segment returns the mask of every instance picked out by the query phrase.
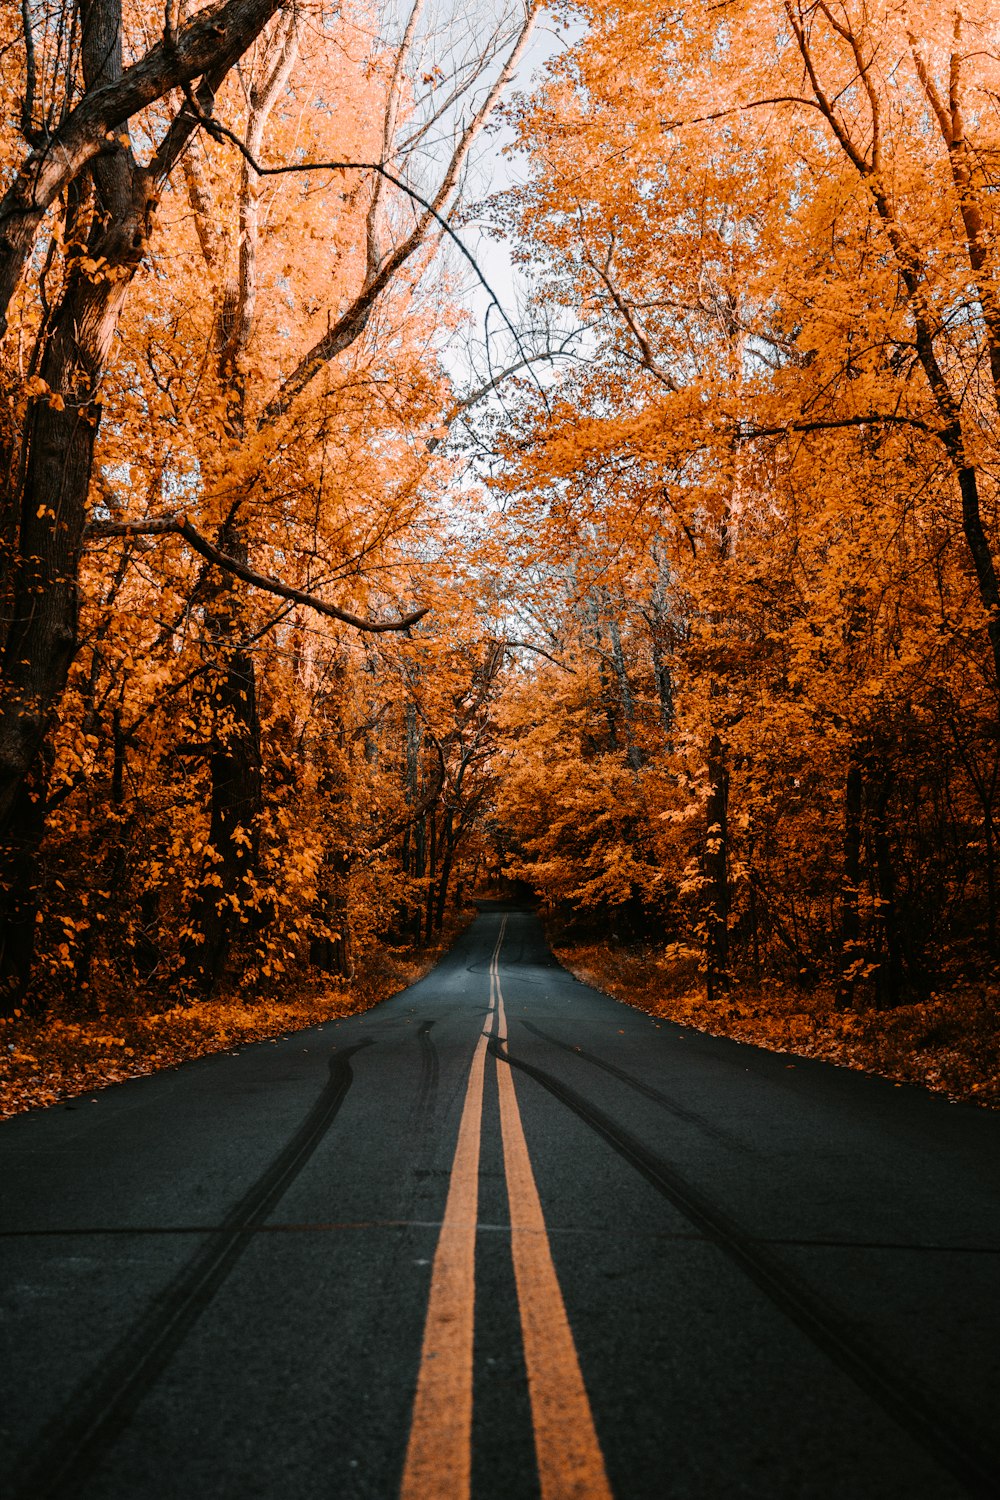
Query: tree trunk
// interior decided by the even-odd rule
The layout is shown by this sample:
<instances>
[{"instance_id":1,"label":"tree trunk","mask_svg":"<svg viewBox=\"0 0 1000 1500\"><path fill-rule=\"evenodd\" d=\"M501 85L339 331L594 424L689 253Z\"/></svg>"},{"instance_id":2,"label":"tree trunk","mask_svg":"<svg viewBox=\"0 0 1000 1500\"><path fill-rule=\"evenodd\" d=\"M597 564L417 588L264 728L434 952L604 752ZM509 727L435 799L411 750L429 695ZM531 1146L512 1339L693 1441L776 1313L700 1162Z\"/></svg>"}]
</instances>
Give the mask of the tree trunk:
<instances>
[{"instance_id":1,"label":"tree trunk","mask_svg":"<svg viewBox=\"0 0 1000 1500\"><path fill-rule=\"evenodd\" d=\"M221 29L216 15L181 28L167 55L166 40L146 56L160 55L160 68L134 66L124 81L121 0L80 0L80 56L85 94L49 142L37 148L3 198L0 243L0 337L7 330L6 309L29 260L47 208L61 191L71 206L59 237L65 253L65 288L46 331L38 373L50 392L30 403L19 453L4 453L3 490L7 630L0 701L0 928L11 923L22 989L31 965L31 943L24 928L23 893L35 887L34 861L41 841L45 775L43 746L64 690L77 643L79 561L100 411L97 399L111 344L132 279L145 257L153 213L163 184L197 126L197 115L183 103L148 167L140 166L127 143L127 119L183 80L202 79L196 91L203 107L208 106L223 78L279 7L265 0L230 5ZM102 100L111 112L102 126ZM88 229L83 212L93 210Z\"/></svg>"},{"instance_id":2,"label":"tree trunk","mask_svg":"<svg viewBox=\"0 0 1000 1500\"><path fill-rule=\"evenodd\" d=\"M630 768L636 773L641 767L641 754L635 742L635 703L628 676L620 630L610 606L610 597L608 627L612 661L618 688L618 698L621 706L626 755Z\"/></svg>"},{"instance_id":3,"label":"tree trunk","mask_svg":"<svg viewBox=\"0 0 1000 1500\"><path fill-rule=\"evenodd\" d=\"M405 790L407 806L413 807L418 803L420 758L423 736L415 705L407 701L405 712ZM404 873L417 879L422 878L424 871L424 821L421 817L414 825L408 824L405 832L404 855ZM419 945L421 928L420 903L413 908L407 895L406 902L406 925L410 927L412 941Z\"/></svg>"},{"instance_id":4,"label":"tree trunk","mask_svg":"<svg viewBox=\"0 0 1000 1500\"><path fill-rule=\"evenodd\" d=\"M425 873L426 849L426 817L418 819L413 828L413 860L412 873L415 880L422 881ZM419 946L422 935L422 902L418 893L411 913L411 937L414 944Z\"/></svg>"},{"instance_id":5,"label":"tree trunk","mask_svg":"<svg viewBox=\"0 0 1000 1500\"><path fill-rule=\"evenodd\" d=\"M885 954L876 975L876 991L879 1004L887 1008L899 1005L903 984L903 965L899 933L894 871L889 828L888 809L894 782L894 772L888 768L882 773L871 817L873 860L876 889L876 951Z\"/></svg>"},{"instance_id":6,"label":"tree trunk","mask_svg":"<svg viewBox=\"0 0 1000 1500\"><path fill-rule=\"evenodd\" d=\"M670 578L669 569L665 559L658 556L654 550L654 559L657 563L657 578L646 619L650 629L652 648L652 662L662 728L667 738L667 750L672 750L671 735L676 718L671 661L673 634L669 613L668 589Z\"/></svg>"},{"instance_id":7,"label":"tree trunk","mask_svg":"<svg viewBox=\"0 0 1000 1500\"><path fill-rule=\"evenodd\" d=\"M703 863L706 900L705 905L706 982L707 999L710 1004L719 991L728 988L730 890L728 876L728 821L729 773L725 746L718 734L712 734L708 754L708 796L706 800L706 833Z\"/></svg>"},{"instance_id":8,"label":"tree trunk","mask_svg":"<svg viewBox=\"0 0 1000 1500\"><path fill-rule=\"evenodd\" d=\"M3 688L0 700L0 927L8 927L1 972L8 1000L23 994L29 978L34 942L35 865L43 834L48 760L43 747L76 650L78 613L77 574L97 415L96 407L67 403L62 411L36 399L31 416L29 460L20 505L18 552L13 568L12 614L3 661ZM55 379L51 361L45 367Z\"/></svg>"},{"instance_id":9,"label":"tree trunk","mask_svg":"<svg viewBox=\"0 0 1000 1500\"><path fill-rule=\"evenodd\" d=\"M318 916L324 930L321 935L313 938L310 947L310 960L315 967L348 981L353 981L356 972L353 954L350 905L350 884L352 861L348 851L342 850L329 856L325 865L322 885L318 895Z\"/></svg>"},{"instance_id":10,"label":"tree trunk","mask_svg":"<svg viewBox=\"0 0 1000 1500\"><path fill-rule=\"evenodd\" d=\"M27 933L25 896L36 884L34 864L43 834L45 773L43 750L77 648L79 563L100 410L97 394L126 293L145 251L156 185L150 174L133 172L130 153L119 149L96 161L74 189L64 235L86 240L86 253L67 260L66 285L45 337L38 373L50 393L30 399L18 462L2 475L4 512L17 519L10 563L10 615L4 650L0 727L0 926L9 924L18 956L8 972L16 993L28 983L34 939ZM112 7L87 6L81 58L88 87L98 87L121 74L121 15ZM99 274L82 268L98 263ZM89 230L83 220L92 211Z\"/></svg>"},{"instance_id":11,"label":"tree trunk","mask_svg":"<svg viewBox=\"0 0 1000 1500\"><path fill-rule=\"evenodd\" d=\"M857 966L861 956L859 902L861 870L861 849L863 782L861 766L853 751L845 783L845 791L840 913L841 939L840 973L836 995L837 1008L845 1009L852 1004L857 977Z\"/></svg>"},{"instance_id":12,"label":"tree trunk","mask_svg":"<svg viewBox=\"0 0 1000 1500\"><path fill-rule=\"evenodd\" d=\"M50 757L44 753L36 758L28 775L19 786L8 833L8 842L4 852L4 878L2 919L0 923L0 1014L8 1015L24 1001L28 991L35 948L39 902L39 877L38 854L45 827L46 798Z\"/></svg>"},{"instance_id":13,"label":"tree trunk","mask_svg":"<svg viewBox=\"0 0 1000 1500\"><path fill-rule=\"evenodd\" d=\"M241 627L239 606L234 587L225 585L206 618L206 634L218 659L206 709L211 723L210 779L210 828L200 884L189 912L184 953L184 976L197 992L207 996L220 978L236 928L248 925L256 909L254 879L258 869L262 792L260 727L257 709L255 664L251 653L231 643ZM227 549L238 555L239 539L226 538Z\"/></svg>"},{"instance_id":14,"label":"tree trunk","mask_svg":"<svg viewBox=\"0 0 1000 1500\"><path fill-rule=\"evenodd\" d=\"M442 833L442 856L435 911L435 929L440 932L442 928L447 901L448 888L456 844L453 809L448 808L444 811Z\"/></svg>"},{"instance_id":15,"label":"tree trunk","mask_svg":"<svg viewBox=\"0 0 1000 1500\"><path fill-rule=\"evenodd\" d=\"M427 816L428 824L427 859L427 884L424 917L424 941L428 943L432 940L433 928L435 886L437 871L437 819L435 810L432 806Z\"/></svg>"}]
</instances>

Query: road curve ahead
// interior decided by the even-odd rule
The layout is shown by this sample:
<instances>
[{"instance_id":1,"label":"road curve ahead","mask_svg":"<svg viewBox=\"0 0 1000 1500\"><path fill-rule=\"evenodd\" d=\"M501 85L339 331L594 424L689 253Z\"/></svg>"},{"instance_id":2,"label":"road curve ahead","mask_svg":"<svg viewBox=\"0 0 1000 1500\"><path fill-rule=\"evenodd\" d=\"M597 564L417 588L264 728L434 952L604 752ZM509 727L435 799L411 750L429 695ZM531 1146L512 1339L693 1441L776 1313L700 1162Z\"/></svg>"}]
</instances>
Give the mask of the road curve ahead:
<instances>
[{"instance_id":1,"label":"road curve ahead","mask_svg":"<svg viewBox=\"0 0 1000 1500\"><path fill-rule=\"evenodd\" d=\"M3 1370L0 1492L18 1500L201 1500L608 1500L808 1500L921 1500L1000 1495L1000 1116L957 1106L873 1078L712 1038L639 1014L576 982L556 965L531 914L487 910L429 977L370 1013L118 1086L1 1126Z\"/></svg>"}]
</instances>

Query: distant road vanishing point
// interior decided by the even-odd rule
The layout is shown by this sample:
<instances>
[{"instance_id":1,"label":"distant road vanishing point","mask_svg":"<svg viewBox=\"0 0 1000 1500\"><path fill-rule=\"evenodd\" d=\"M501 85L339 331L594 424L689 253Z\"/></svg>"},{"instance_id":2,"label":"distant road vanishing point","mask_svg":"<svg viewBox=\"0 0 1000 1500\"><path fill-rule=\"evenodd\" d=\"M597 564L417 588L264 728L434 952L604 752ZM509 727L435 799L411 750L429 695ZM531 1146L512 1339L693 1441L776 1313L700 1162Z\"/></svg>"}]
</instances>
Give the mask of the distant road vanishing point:
<instances>
[{"instance_id":1,"label":"distant road vanishing point","mask_svg":"<svg viewBox=\"0 0 1000 1500\"><path fill-rule=\"evenodd\" d=\"M0 1125L3 1338L0 1490L19 1500L199 1500L731 1500L933 1500L1000 1493L1000 1116L855 1073L706 1036L638 1013L577 982L554 962L533 914L487 909L427 978L366 1014L133 1081Z\"/></svg>"}]
</instances>

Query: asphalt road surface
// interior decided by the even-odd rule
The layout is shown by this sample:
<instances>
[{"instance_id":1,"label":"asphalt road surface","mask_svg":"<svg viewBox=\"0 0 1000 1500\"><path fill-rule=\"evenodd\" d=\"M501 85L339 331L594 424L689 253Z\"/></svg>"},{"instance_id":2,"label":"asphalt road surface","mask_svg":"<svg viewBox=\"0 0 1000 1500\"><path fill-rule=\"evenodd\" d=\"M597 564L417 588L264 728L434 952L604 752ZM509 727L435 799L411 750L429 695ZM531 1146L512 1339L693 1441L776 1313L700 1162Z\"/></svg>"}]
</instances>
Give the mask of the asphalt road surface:
<instances>
[{"instance_id":1,"label":"asphalt road surface","mask_svg":"<svg viewBox=\"0 0 1000 1500\"><path fill-rule=\"evenodd\" d=\"M579 984L553 962L533 915L487 910L429 977L367 1014L187 1065L13 1120L0 1127L3 1378L0 1489L6 1497L400 1500L692 1500L1000 1496L1000 1115L953 1105L877 1079L661 1024Z\"/></svg>"}]
</instances>

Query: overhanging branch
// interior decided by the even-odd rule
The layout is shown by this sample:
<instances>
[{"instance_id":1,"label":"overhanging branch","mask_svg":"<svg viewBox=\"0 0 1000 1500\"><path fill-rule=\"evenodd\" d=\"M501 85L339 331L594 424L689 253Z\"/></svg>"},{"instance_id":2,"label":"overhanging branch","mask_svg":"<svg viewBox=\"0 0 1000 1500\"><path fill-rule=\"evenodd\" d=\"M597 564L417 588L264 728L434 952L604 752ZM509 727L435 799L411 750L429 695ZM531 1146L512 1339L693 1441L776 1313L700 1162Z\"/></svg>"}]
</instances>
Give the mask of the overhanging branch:
<instances>
[{"instance_id":1,"label":"overhanging branch","mask_svg":"<svg viewBox=\"0 0 1000 1500\"><path fill-rule=\"evenodd\" d=\"M540 655L562 671L571 674L575 674L577 669L559 660L549 652L540 646L520 640L512 640L508 639L498 643L505 652L516 650L523 650L535 654Z\"/></svg>"},{"instance_id":2,"label":"overhanging branch","mask_svg":"<svg viewBox=\"0 0 1000 1500\"><path fill-rule=\"evenodd\" d=\"M518 349L522 349L519 335L472 253L438 207L386 167L385 162L328 160L268 166L258 161L236 134L213 117L201 112L191 90L186 89L188 108L199 114L199 124L218 141L231 143L259 178L320 172L370 171L408 196L423 209L427 219L436 222L467 262L512 336ZM371 307L413 249L415 236L411 236L379 269L366 283L352 305L320 342L316 349L307 354L265 408L261 423L275 420L287 411L292 401L317 370L342 348L337 336L342 332L354 336L356 325L364 326ZM525 355L521 364L529 367L534 361Z\"/></svg>"},{"instance_id":3,"label":"overhanging branch","mask_svg":"<svg viewBox=\"0 0 1000 1500\"><path fill-rule=\"evenodd\" d=\"M296 589L257 571L217 547L195 529L183 514L173 514L144 521L92 521L86 529L85 539L101 539L117 537L150 536L175 534L181 536L191 548L211 563L239 578L251 586L304 606L320 614L340 621L364 632L379 633L402 631L414 625L428 613L427 606L397 620L375 621L363 618L304 591Z\"/></svg>"},{"instance_id":4,"label":"overhanging branch","mask_svg":"<svg viewBox=\"0 0 1000 1500\"><path fill-rule=\"evenodd\" d=\"M890 425L911 427L926 434L940 438L943 430L917 418L897 413L868 413L839 418L821 419L801 419L767 427L755 427L742 430L738 435L744 439L787 436L791 433L805 434L866 426Z\"/></svg>"}]
</instances>

